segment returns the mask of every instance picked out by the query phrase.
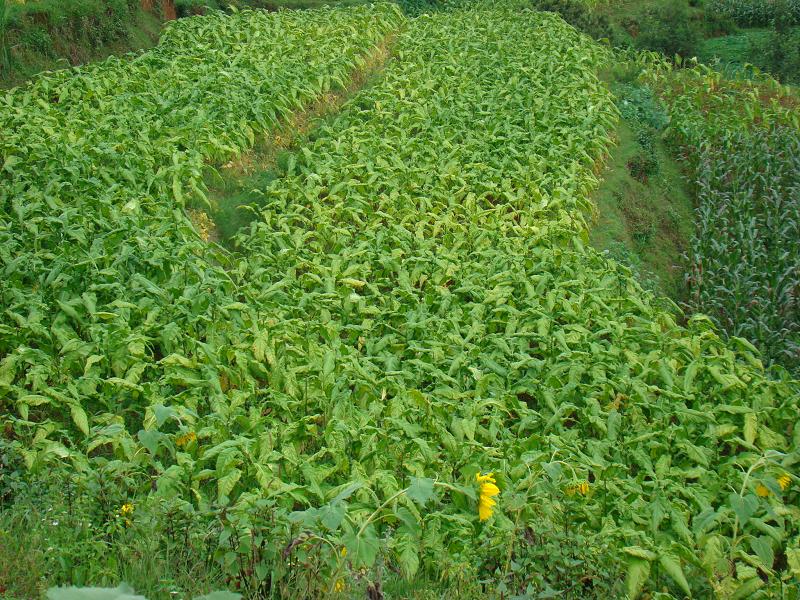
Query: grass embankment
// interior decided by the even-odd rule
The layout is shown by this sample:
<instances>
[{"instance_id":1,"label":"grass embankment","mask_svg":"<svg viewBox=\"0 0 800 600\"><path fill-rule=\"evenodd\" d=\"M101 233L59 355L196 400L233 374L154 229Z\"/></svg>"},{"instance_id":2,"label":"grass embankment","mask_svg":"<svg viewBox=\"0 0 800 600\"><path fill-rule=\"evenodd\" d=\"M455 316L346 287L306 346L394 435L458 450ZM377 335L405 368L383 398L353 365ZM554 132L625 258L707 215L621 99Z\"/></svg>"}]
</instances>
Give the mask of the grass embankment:
<instances>
[{"instance_id":1,"label":"grass embankment","mask_svg":"<svg viewBox=\"0 0 800 600\"><path fill-rule=\"evenodd\" d=\"M590 241L595 247L631 268L643 285L678 302L684 299L685 257L692 231L693 209L691 195L681 167L661 138L668 119L664 108L648 88L615 74L608 74L605 78L615 95L621 118L617 133L617 144L612 150L601 177L601 185L592 196L598 211L590 231Z\"/></svg>"},{"instance_id":2,"label":"grass embankment","mask_svg":"<svg viewBox=\"0 0 800 600\"><path fill-rule=\"evenodd\" d=\"M111 7L98 3L84 2L74 6L61 6L54 2L39 2L22 5L7 4L5 21L0 24L4 31L1 42L4 48L0 61L0 88L9 88L23 83L38 73L99 61L113 55L119 55L152 47L158 42L163 20L157 13L143 10L138 1L116 2Z\"/></svg>"}]
</instances>

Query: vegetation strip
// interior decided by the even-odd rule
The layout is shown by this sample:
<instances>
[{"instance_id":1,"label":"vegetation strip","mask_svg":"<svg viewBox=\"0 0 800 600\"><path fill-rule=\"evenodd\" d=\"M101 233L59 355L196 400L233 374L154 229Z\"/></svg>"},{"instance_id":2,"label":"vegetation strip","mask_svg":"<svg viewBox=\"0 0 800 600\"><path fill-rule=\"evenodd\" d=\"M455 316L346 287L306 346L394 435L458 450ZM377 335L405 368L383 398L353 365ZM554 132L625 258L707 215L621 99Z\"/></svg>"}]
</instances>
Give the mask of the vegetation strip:
<instances>
[{"instance_id":1,"label":"vegetation strip","mask_svg":"<svg viewBox=\"0 0 800 600\"><path fill-rule=\"evenodd\" d=\"M797 247L798 197L798 161L800 157L800 101L795 91L772 81L725 80L720 74L705 68L655 77L654 84L666 98L671 113L670 138L683 152L697 195L696 230L690 245L689 310L707 313L728 335L744 337L761 349L768 363L789 369L795 377L800 373L800 316L798 300L800 266ZM783 378L781 368L773 376Z\"/></svg>"},{"instance_id":2,"label":"vegetation strip","mask_svg":"<svg viewBox=\"0 0 800 600\"><path fill-rule=\"evenodd\" d=\"M156 147L116 109L117 90L137 86L93 77L43 82L31 95L6 97L10 107L28 109L22 157L3 149L4 195L0 197L0 294L9 325L0 325L0 397L4 415L3 461L15 475L0 493L15 511L0 513L52 581L102 582L123 576L153 599L225 585L253 596L311 597L362 593L378 598L388 587L441 590L466 597L559 593L601 598L655 594L746 597L755 590L797 586L797 382L768 380L756 351L742 340L723 341L706 318L693 318L685 328L622 267L587 247L586 213L618 115L611 95L595 74L612 56L554 16L524 11L513 4L419 16L399 37L396 54L379 83L363 90L282 164L280 176L257 193L261 216L235 238L237 254L201 242L172 201L200 197L202 160L227 160L249 143L252 121L274 123L264 105L292 106L294 93L254 86L267 66L249 45L267 41L240 32L258 21L192 21L185 33L215 40L214 52L194 53L196 40L166 60L197 116L185 129L171 124ZM350 32L336 37L313 17L298 17L296 43L318 36L359 56L403 21L392 8L326 14L326 23ZM113 119L93 141L104 154L81 163L82 155L47 155L54 165L36 163L51 124L72 111L65 90L83 99L83 120ZM313 68L330 68L331 48L317 59L282 65L291 89ZM224 76L226 104L208 96L210 76ZM244 63L253 79L231 74ZM230 122L235 106L246 116ZM140 106L132 94L123 106Z\"/></svg>"},{"instance_id":3,"label":"vegetation strip","mask_svg":"<svg viewBox=\"0 0 800 600\"><path fill-rule=\"evenodd\" d=\"M321 119L330 118L370 80L376 77L390 58L396 35L392 33L370 52L364 64L348 75L346 88L338 88L327 93L304 110L291 113L288 118L258 139L252 149L238 156L218 169L210 169L205 178L209 193L211 218L202 207L190 209L190 217L204 239L217 242L228 241L245 225L258 216L257 208L250 204L253 189L276 177L280 159L286 161L290 151L296 151L319 123Z\"/></svg>"}]
</instances>

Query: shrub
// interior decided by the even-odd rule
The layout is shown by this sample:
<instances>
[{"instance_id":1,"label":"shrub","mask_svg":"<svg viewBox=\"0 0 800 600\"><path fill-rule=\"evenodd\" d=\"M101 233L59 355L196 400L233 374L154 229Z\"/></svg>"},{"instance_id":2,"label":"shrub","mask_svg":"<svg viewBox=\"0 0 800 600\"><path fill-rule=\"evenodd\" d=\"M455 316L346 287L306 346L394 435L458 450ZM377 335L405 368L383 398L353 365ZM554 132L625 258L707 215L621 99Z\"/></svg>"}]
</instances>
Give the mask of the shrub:
<instances>
[{"instance_id":1,"label":"shrub","mask_svg":"<svg viewBox=\"0 0 800 600\"><path fill-rule=\"evenodd\" d=\"M221 8L219 4L214 0L176 0L175 6L178 17L185 17L200 14L204 14L209 9L217 10Z\"/></svg>"},{"instance_id":2,"label":"shrub","mask_svg":"<svg viewBox=\"0 0 800 600\"><path fill-rule=\"evenodd\" d=\"M754 49L752 53L756 66L772 74L783 83L791 83L796 84L800 83L800 29L787 29L773 31L759 42L753 44Z\"/></svg>"},{"instance_id":3,"label":"shrub","mask_svg":"<svg viewBox=\"0 0 800 600\"><path fill-rule=\"evenodd\" d=\"M659 169L658 162L655 155L645 150L643 150L634 155L627 163L628 170L632 177L645 184L649 177L657 173Z\"/></svg>"},{"instance_id":4,"label":"shrub","mask_svg":"<svg viewBox=\"0 0 800 600\"><path fill-rule=\"evenodd\" d=\"M646 12L640 22L640 29L639 34L636 38L636 44L639 48L661 52L670 57L676 55L687 57L693 55L699 39L697 28L691 21L688 5L683 0L673 0Z\"/></svg>"},{"instance_id":5,"label":"shrub","mask_svg":"<svg viewBox=\"0 0 800 600\"><path fill-rule=\"evenodd\" d=\"M535 0L535 6L538 10L556 13L572 26L596 39L611 38L611 28L608 18L593 11L587 3L576 0Z\"/></svg>"},{"instance_id":6,"label":"shrub","mask_svg":"<svg viewBox=\"0 0 800 600\"><path fill-rule=\"evenodd\" d=\"M703 12L702 17L702 25L705 37L717 37L734 34L739 30L735 20L728 14L708 10Z\"/></svg>"},{"instance_id":7,"label":"shrub","mask_svg":"<svg viewBox=\"0 0 800 600\"><path fill-rule=\"evenodd\" d=\"M800 26L800 14L797 14L790 0L783 0L774 4L773 29L768 35L751 43L751 53L754 63L760 68L769 72L784 83L800 83Z\"/></svg>"},{"instance_id":8,"label":"shrub","mask_svg":"<svg viewBox=\"0 0 800 600\"><path fill-rule=\"evenodd\" d=\"M623 118L632 123L659 131L664 129L668 125L669 118L663 105L648 87L633 83L615 85L613 90L617 99L617 105Z\"/></svg>"}]
</instances>

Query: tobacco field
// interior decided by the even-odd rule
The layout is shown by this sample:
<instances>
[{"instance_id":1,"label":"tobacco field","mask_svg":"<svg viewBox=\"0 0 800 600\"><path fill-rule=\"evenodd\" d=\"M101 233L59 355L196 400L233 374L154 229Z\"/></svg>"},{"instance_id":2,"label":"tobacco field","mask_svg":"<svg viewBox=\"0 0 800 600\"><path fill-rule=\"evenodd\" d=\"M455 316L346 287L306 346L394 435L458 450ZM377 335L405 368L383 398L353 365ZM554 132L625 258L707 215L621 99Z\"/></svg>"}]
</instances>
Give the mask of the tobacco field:
<instances>
[{"instance_id":1,"label":"tobacco field","mask_svg":"<svg viewBox=\"0 0 800 600\"><path fill-rule=\"evenodd\" d=\"M171 23L155 50L45 75L0 96L0 582L11 599L41 597L50 586L115 587L124 581L148 598L192 598L221 589L250 598L800 598L799 422L797 360L800 151L795 92L775 83L766 109L757 82L725 88L710 71L677 68L653 56L623 55L586 37L556 15L509 0L451 4L447 10L403 12L391 3L301 11L212 13ZM619 110L602 74L622 59L634 64L670 107L669 139L687 152L687 172L699 191L688 309L643 288L631 271L587 243L597 209L591 200L616 139ZM206 184L284 124L337 93L345 101L276 159L271 178L250 191L249 224L222 241L198 225L197 214L216 214ZM42 574L36 581L2 570L7 555ZM383 48L389 55L360 86L352 85ZM713 95L720 95L715 126L705 117ZM746 302L760 302L761 312L738 310Z\"/></svg>"}]
</instances>

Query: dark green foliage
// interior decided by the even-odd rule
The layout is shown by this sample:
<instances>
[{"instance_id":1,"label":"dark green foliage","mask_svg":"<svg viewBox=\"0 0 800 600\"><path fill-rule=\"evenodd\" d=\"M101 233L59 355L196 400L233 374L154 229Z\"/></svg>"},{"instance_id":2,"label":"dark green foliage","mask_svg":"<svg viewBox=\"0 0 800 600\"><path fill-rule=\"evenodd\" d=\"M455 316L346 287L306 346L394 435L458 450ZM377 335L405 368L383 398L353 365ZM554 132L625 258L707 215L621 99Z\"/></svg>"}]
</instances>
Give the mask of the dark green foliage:
<instances>
[{"instance_id":1,"label":"dark green foliage","mask_svg":"<svg viewBox=\"0 0 800 600\"><path fill-rule=\"evenodd\" d=\"M442 0L398 0L398 4L406 14L413 15L417 15L424 12L441 9L443 4Z\"/></svg>"},{"instance_id":2,"label":"dark green foliage","mask_svg":"<svg viewBox=\"0 0 800 600\"><path fill-rule=\"evenodd\" d=\"M763 41L754 47L753 55L755 65L769 72L784 83L800 84L800 26L793 29L785 28L771 32Z\"/></svg>"},{"instance_id":3,"label":"dark green foliage","mask_svg":"<svg viewBox=\"0 0 800 600\"><path fill-rule=\"evenodd\" d=\"M690 57L694 55L699 38L698 28L692 20L686 0L669 0L662 5L647 10L639 21L639 31L635 39L635 45L642 49L662 52L670 58L676 55L684 57Z\"/></svg>"},{"instance_id":4,"label":"dark green foliage","mask_svg":"<svg viewBox=\"0 0 800 600\"><path fill-rule=\"evenodd\" d=\"M645 86L633 83L623 83L614 86L614 91L617 98L617 104L621 115L629 124L633 128L639 148L638 152L628 160L626 166L632 177L644 183L652 176L659 172L659 165L656 148L656 135L668 125L668 116L662 103L653 93L651 89ZM653 227L648 227L645 232L637 236L639 242L647 241L652 233Z\"/></svg>"},{"instance_id":5,"label":"dark green foliage","mask_svg":"<svg viewBox=\"0 0 800 600\"><path fill-rule=\"evenodd\" d=\"M703 32L705 37L716 37L726 35L730 35L736 33L739 29L734 19L729 14L715 12L711 10L707 10L702 13L702 21Z\"/></svg>"},{"instance_id":6,"label":"dark green foliage","mask_svg":"<svg viewBox=\"0 0 800 600\"><path fill-rule=\"evenodd\" d=\"M634 83L624 83L613 86L613 90L617 99L617 105L623 118L642 127L651 128L658 131L662 130L667 126L669 119L665 108L661 100L657 98L649 87Z\"/></svg>"},{"instance_id":7,"label":"dark green foliage","mask_svg":"<svg viewBox=\"0 0 800 600\"><path fill-rule=\"evenodd\" d=\"M595 11L585 2L578 0L535 0L534 5L538 10L552 12L560 15L565 21L587 34L596 39L611 38L611 27L607 17Z\"/></svg>"},{"instance_id":8,"label":"dark green foliage","mask_svg":"<svg viewBox=\"0 0 800 600\"><path fill-rule=\"evenodd\" d=\"M216 0L176 0L175 4L176 12L179 17L184 17L199 14L203 14L208 10L220 10L222 8Z\"/></svg>"},{"instance_id":9,"label":"dark green foliage","mask_svg":"<svg viewBox=\"0 0 800 600\"><path fill-rule=\"evenodd\" d=\"M276 10L285 3L277 0L176 0L175 4L178 17L185 17L195 15L205 14L209 10L227 10L231 7L239 10L245 8L272 10Z\"/></svg>"},{"instance_id":10,"label":"dark green foliage","mask_svg":"<svg viewBox=\"0 0 800 600\"><path fill-rule=\"evenodd\" d=\"M649 177L657 173L659 169L658 161L654 154L643 149L633 157L627 164L628 169L632 177L642 182L646 182Z\"/></svg>"},{"instance_id":11,"label":"dark green foliage","mask_svg":"<svg viewBox=\"0 0 800 600\"><path fill-rule=\"evenodd\" d=\"M800 84L800 8L794 8L790 0L781 0L775 3L772 30L769 34L753 44L751 53L754 58L753 62L759 67L771 73L784 83Z\"/></svg>"},{"instance_id":12,"label":"dark green foliage","mask_svg":"<svg viewBox=\"0 0 800 600\"><path fill-rule=\"evenodd\" d=\"M0 0L0 74L4 73L10 66L9 56L6 38L6 33L7 29L6 18L7 13L6 0Z\"/></svg>"}]
</instances>

